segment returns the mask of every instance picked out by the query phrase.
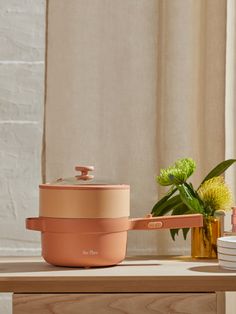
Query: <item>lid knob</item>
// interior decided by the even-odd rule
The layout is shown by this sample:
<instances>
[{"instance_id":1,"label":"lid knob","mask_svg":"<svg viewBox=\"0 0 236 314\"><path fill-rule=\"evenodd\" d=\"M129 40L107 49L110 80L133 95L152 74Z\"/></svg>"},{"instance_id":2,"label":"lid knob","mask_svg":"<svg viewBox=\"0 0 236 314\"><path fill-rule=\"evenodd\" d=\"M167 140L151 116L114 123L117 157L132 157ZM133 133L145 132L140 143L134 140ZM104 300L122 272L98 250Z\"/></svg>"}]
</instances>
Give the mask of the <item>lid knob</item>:
<instances>
[{"instance_id":1,"label":"lid knob","mask_svg":"<svg viewBox=\"0 0 236 314\"><path fill-rule=\"evenodd\" d=\"M75 169L77 171L81 171L81 174L76 176L77 179L80 180L90 180L94 178L94 175L92 175L88 174L89 171L93 171L94 169L94 167L92 166L76 166Z\"/></svg>"}]
</instances>

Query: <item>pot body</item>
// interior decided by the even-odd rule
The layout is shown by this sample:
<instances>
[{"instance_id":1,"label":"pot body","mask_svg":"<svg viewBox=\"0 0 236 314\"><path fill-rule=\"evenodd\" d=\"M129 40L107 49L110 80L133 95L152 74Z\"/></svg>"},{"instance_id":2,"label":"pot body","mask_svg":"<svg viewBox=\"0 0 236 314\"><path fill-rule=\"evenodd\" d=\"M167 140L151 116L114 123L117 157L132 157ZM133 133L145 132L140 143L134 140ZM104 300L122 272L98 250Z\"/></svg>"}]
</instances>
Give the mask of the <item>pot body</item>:
<instances>
[{"instance_id":1,"label":"pot body","mask_svg":"<svg viewBox=\"0 0 236 314\"><path fill-rule=\"evenodd\" d=\"M54 218L48 217L26 218L26 229L41 231L42 255L47 262L53 265L75 267L94 267L115 265L122 261L125 257L127 241L127 230L151 230L175 228L197 227L202 225L202 215L197 214L193 215L171 216L155 217L149 216L145 218L141 218L129 219L128 217L116 218Z\"/></svg>"},{"instance_id":2,"label":"pot body","mask_svg":"<svg viewBox=\"0 0 236 314\"><path fill-rule=\"evenodd\" d=\"M40 217L36 218L28 218L26 221L26 229L41 231L41 235L42 257L49 263L58 266L81 267L94 267L114 265L122 261L125 257L127 241L127 231L130 227L130 222L128 217L120 218L61 218Z\"/></svg>"},{"instance_id":3,"label":"pot body","mask_svg":"<svg viewBox=\"0 0 236 314\"><path fill-rule=\"evenodd\" d=\"M114 265L122 261L125 257L127 241L128 219L130 212L130 189L129 185L84 184L66 185L43 184L39 186L40 190L39 195L39 220L29 221L29 225L37 230L41 231L42 256L48 263L59 266L80 267L94 267Z\"/></svg>"},{"instance_id":4,"label":"pot body","mask_svg":"<svg viewBox=\"0 0 236 314\"><path fill-rule=\"evenodd\" d=\"M89 166L83 167L79 166L74 169L81 171L81 175L65 179L59 178L53 183L40 185L40 195L39 218L26 218L26 228L32 230L41 231L42 256L48 263L59 266L80 267L94 267L115 265L122 261L125 257L127 241L127 230L152 230L166 228L176 228L196 226L202 225L202 219L201 215L191 215L179 217L153 217L149 214L146 218L129 219L130 213L130 189L129 185L117 184L118 185L100 184L81 184L80 180L90 180L93 176L87 173L94 168Z\"/></svg>"},{"instance_id":5,"label":"pot body","mask_svg":"<svg viewBox=\"0 0 236 314\"><path fill-rule=\"evenodd\" d=\"M61 186L42 184L44 185L40 185L40 193L39 216L42 217L65 218L112 218L129 217L130 213L130 189L128 185L97 185L65 186Z\"/></svg>"},{"instance_id":6,"label":"pot body","mask_svg":"<svg viewBox=\"0 0 236 314\"><path fill-rule=\"evenodd\" d=\"M42 232L41 236L42 250L42 255L46 262L57 266L78 267L95 267L115 265L123 260L125 257L127 241L127 231L121 231L123 232L107 233L85 233L83 234L74 232L70 233Z\"/></svg>"}]
</instances>

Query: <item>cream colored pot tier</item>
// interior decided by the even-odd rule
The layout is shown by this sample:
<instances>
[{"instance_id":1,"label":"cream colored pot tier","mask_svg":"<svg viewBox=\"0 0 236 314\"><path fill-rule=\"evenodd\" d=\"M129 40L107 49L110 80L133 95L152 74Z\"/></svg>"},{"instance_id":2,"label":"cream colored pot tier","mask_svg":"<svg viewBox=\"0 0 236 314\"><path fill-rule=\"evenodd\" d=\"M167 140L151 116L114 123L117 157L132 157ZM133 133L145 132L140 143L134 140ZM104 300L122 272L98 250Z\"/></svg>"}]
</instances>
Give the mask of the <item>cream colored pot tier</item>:
<instances>
[{"instance_id":1,"label":"cream colored pot tier","mask_svg":"<svg viewBox=\"0 0 236 314\"><path fill-rule=\"evenodd\" d=\"M93 170L93 167L83 167L79 166L75 168L77 171L81 171L81 174L73 178L65 179L59 179L53 183L40 185L40 198L39 215L42 217L65 218L114 218L129 217L130 213L130 189L129 185L90 184L81 184L81 180L85 181L93 178L94 177L87 172Z\"/></svg>"}]
</instances>

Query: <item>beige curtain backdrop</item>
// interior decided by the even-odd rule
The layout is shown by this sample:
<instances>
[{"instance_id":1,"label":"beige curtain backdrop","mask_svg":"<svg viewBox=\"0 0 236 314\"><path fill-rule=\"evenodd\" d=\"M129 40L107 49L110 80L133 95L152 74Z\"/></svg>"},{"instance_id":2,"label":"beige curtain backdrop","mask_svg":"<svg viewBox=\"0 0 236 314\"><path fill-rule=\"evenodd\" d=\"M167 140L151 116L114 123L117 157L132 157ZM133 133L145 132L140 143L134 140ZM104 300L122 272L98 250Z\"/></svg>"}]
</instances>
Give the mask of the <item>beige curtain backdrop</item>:
<instances>
[{"instance_id":1,"label":"beige curtain backdrop","mask_svg":"<svg viewBox=\"0 0 236 314\"><path fill-rule=\"evenodd\" d=\"M226 74L226 86L225 109L225 152L226 158L236 158L236 0L228 0L227 5L227 35ZM228 170L226 174L226 179L232 188L234 193L235 199L235 205L236 203L236 167L235 167ZM230 215L228 215L226 223L229 228L230 225Z\"/></svg>"},{"instance_id":2,"label":"beige curtain backdrop","mask_svg":"<svg viewBox=\"0 0 236 314\"><path fill-rule=\"evenodd\" d=\"M96 169L95 176L104 180L131 184L131 216L143 216L149 212L154 204L163 192L156 187L155 178L160 168L166 166L177 158L189 156L197 161L198 168L192 182L196 183L214 166L223 159L235 156L235 134L233 115L235 108L235 94L232 90L236 78L232 74L226 96L226 34L227 4L226 0L116 0L48 0L46 96L43 176L49 181L57 177L73 175L75 164L93 164ZM128 254L189 254L190 242L183 240L181 235L176 242L172 242L168 231L134 232L129 233L128 246ZM227 72L231 71L234 55L228 57ZM229 177L236 176L233 169Z\"/></svg>"}]
</instances>

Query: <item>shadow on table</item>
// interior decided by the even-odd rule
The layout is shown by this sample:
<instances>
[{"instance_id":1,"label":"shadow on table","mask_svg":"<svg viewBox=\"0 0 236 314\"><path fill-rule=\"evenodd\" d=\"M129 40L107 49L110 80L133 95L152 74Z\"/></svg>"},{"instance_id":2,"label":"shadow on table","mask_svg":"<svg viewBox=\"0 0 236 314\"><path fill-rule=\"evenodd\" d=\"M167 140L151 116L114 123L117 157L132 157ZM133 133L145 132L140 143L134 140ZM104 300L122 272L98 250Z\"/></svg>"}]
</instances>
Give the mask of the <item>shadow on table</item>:
<instances>
[{"instance_id":1,"label":"shadow on table","mask_svg":"<svg viewBox=\"0 0 236 314\"><path fill-rule=\"evenodd\" d=\"M215 264L219 261L216 259L200 259L194 258L190 256L178 255L158 255L152 256L154 255L150 255L142 256L139 255L135 256L128 256L124 259L127 261L140 261L138 262L146 261L150 261L156 263L156 262L159 263L163 261L168 261L183 262L204 263L211 264Z\"/></svg>"},{"instance_id":2,"label":"shadow on table","mask_svg":"<svg viewBox=\"0 0 236 314\"><path fill-rule=\"evenodd\" d=\"M197 261L187 256L127 256L124 262L117 264L119 265L86 268L82 267L70 267L54 266L47 263L43 261L37 261L37 260L29 262L24 260L18 261L17 262L5 261L0 262L0 274L8 273L12 273L51 272L61 272L78 271L91 271L98 269L105 269L112 268L117 266L121 267L140 266L144 267L155 266L160 266L164 263L161 262L168 261L191 262L195 262ZM209 265L199 266L189 268L189 270L197 272L225 273L230 272L232 273L233 271L223 269L216 265L216 260L197 260L198 263L209 263ZM214 265L211 264L214 263Z\"/></svg>"},{"instance_id":3,"label":"shadow on table","mask_svg":"<svg viewBox=\"0 0 236 314\"><path fill-rule=\"evenodd\" d=\"M198 266L189 268L190 271L200 272L217 273L235 273L236 276L236 271L232 270L230 270L224 269L217 265L208 265L210 266L206 265L208 266Z\"/></svg>"},{"instance_id":4,"label":"shadow on table","mask_svg":"<svg viewBox=\"0 0 236 314\"><path fill-rule=\"evenodd\" d=\"M147 263L149 264L141 263L129 263L125 264L118 264L117 266L127 267L132 266L141 266L145 267L154 266L160 266L163 264L157 263Z\"/></svg>"},{"instance_id":5,"label":"shadow on table","mask_svg":"<svg viewBox=\"0 0 236 314\"><path fill-rule=\"evenodd\" d=\"M78 271L84 270L82 271L92 271L98 269L105 269L112 268L118 266L126 267L135 266L141 266L145 267L152 266L159 266L162 264L153 262L154 263L146 264L139 261L138 263L133 262L125 264L120 264L108 266L96 267L70 267L54 266L42 261L43 262L18 262L0 263L0 274L7 273L16 273L49 272L58 272L63 271L63 272L79 270Z\"/></svg>"},{"instance_id":6,"label":"shadow on table","mask_svg":"<svg viewBox=\"0 0 236 314\"><path fill-rule=\"evenodd\" d=\"M104 268L104 269L114 267L114 266L93 267L88 267L90 268L84 267L78 267L54 266L42 261L43 262L19 262L1 263L0 266L0 274L5 273L17 273L48 272L57 272L64 271L62 272L73 271L81 271L81 270L85 271L90 271L92 270Z\"/></svg>"},{"instance_id":7,"label":"shadow on table","mask_svg":"<svg viewBox=\"0 0 236 314\"><path fill-rule=\"evenodd\" d=\"M11 262L7 263L1 263L0 266L0 273L10 273L27 272L25 273L32 272L37 272L58 271L75 270L75 268L67 267L56 266L50 265L45 262ZM82 269L84 268L78 268L78 270Z\"/></svg>"}]
</instances>

